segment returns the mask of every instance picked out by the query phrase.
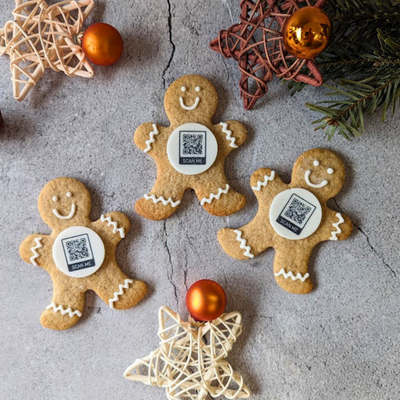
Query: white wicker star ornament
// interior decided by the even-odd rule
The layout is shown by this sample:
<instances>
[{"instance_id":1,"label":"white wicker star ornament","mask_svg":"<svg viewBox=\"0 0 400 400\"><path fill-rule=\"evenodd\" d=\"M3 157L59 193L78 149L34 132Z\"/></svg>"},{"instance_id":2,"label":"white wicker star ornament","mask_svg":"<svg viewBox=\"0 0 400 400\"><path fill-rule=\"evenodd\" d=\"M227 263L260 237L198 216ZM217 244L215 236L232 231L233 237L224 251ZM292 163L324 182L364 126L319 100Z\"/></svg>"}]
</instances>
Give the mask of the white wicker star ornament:
<instances>
[{"instance_id":1,"label":"white wicker star ornament","mask_svg":"<svg viewBox=\"0 0 400 400\"><path fill-rule=\"evenodd\" d=\"M25 2L21 0L15 0L16 7L13 12L14 21L8 21L0 31L0 55L6 54L10 55L10 65L12 76L14 95L15 99L22 101L33 87L43 75L46 68L50 68L56 71L62 71L69 76L78 76L88 78L92 77L94 73L92 67L86 59L81 47L75 43L75 37L81 32L82 26L94 6L94 0L62 1L50 6L43 0L34 0Z\"/></svg>"},{"instance_id":2,"label":"white wicker star ornament","mask_svg":"<svg viewBox=\"0 0 400 400\"><path fill-rule=\"evenodd\" d=\"M158 335L161 340L159 348L152 352L145 358L137 360L125 371L124 376L128 379L146 384L165 388L168 400L204 400L209 394L214 398L224 396L229 399L246 398L250 397L251 391L244 383L243 377L233 369L229 362L225 359L242 330L240 313L234 312L223 314L213 321L196 326L189 322L182 321L179 315L164 305L159 311L159 330Z\"/></svg>"}]
</instances>

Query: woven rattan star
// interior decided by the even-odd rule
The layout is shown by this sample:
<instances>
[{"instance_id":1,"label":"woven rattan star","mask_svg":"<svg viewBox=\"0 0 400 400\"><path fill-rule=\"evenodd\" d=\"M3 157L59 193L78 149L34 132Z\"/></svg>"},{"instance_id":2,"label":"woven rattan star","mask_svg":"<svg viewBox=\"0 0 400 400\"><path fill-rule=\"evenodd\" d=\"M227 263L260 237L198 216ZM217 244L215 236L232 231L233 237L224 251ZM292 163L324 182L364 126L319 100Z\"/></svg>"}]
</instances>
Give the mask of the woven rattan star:
<instances>
[{"instance_id":1,"label":"woven rattan star","mask_svg":"<svg viewBox=\"0 0 400 400\"><path fill-rule=\"evenodd\" d=\"M50 68L56 71L62 71L69 76L78 76L89 78L93 76L93 69L86 59L80 46L75 43L75 38L80 32L83 24L94 6L94 0L64 1L49 6L44 0L36 0L24 2L24 0L15 0L16 6L13 12L14 21L8 21L0 31L0 55L9 54L15 100L23 100L32 88L43 75L46 68Z\"/></svg>"},{"instance_id":2,"label":"woven rattan star","mask_svg":"<svg viewBox=\"0 0 400 400\"><path fill-rule=\"evenodd\" d=\"M159 336L161 340L160 347L144 358L137 360L126 370L124 375L127 379L165 388L168 400L205 400L209 394L213 398L224 396L229 399L248 398L252 394L245 384L242 376L236 372L225 358L242 330L241 315L237 312L225 313L215 320L197 326L190 322L184 322L177 313L164 306L159 309Z\"/></svg>"},{"instance_id":3,"label":"woven rattan star","mask_svg":"<svg viewBox=\"0 0 400 400\"><path fill-rule=\"evenodd\" d=\"M238 62L241 75L239 86L245 109L250 111L258 100L268 92L268 83L273 80L273 75L286 80L292 80L320 87L323 81L322 76L313 59L306 60L297 58L286 51L283 43L282 30L286 20L303 5L308 6L322 7L326 0L311 1L307 0L241 0L240 5L241 9L240 22L231 26L228 30L220 31L219 36L211 42L210 47L215 51L220 53L226 58L232 57Z\"/></svg>"}]
</instances>

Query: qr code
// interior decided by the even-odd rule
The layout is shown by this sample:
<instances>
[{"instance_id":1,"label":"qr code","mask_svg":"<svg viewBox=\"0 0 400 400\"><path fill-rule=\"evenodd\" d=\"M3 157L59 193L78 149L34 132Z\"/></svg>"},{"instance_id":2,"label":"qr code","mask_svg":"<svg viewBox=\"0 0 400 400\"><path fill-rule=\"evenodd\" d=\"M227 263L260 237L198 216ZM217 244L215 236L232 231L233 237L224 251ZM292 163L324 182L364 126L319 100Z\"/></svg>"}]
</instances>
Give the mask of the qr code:
<instances>
[{"instance_id":1,"label":"qr code","mask_svg":"<svg viewBox=\"0 0 400 400\"><path fill-rule=\"evenodd\" d=\"M70 262L78 261L89 257L90 256L88 246L87 239L82 237L77 239L67 241L66 244L66 248Z\"/></svg>"},{"instance_id":2,"label":"qr code","mask_svg":"<svg viewBox=\"0 0 400 400\"><path fill-rule=\"evenodd\" d=\"M202 155L203 153L203 135L193 134L183 134L182 137L182 154L185 155Z\"/></svg>"},{"instance_id":3,"label":"qr code","mask_svg":"<svg viewBox=\"0 0 400 400\"><path fill-rule=\"evenodd\" d=\"M302 225L304 221L312 210L312 208L308 205L302 202L297 198L293 198L292 200L286 209L283 215L290 219L296 223L300 225Z\"/></svg>"}]
</instances>

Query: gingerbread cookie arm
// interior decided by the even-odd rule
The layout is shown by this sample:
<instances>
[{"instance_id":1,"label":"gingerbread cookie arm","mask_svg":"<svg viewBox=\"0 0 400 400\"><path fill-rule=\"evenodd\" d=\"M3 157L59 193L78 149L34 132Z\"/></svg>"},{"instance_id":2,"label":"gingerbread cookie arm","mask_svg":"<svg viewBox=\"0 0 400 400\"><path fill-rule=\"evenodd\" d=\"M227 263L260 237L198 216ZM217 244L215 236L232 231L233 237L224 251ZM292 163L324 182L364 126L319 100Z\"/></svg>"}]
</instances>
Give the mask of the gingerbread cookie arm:
<instances>
[{"instance_id":1,"label":"gingerbread cookie arm","mask_svg":"<svg viewBox=\"0 0 400 400\"><path fill-rule=\"evenodd\" d=\"M125 214L118 212L111 212L106 214L101 215L100 219L92 223L92 227L93 226L97 232L100 232L102 237L107 237L113 242L119 242L128 234L130 227L130 223L129 219Z\"/></svg>"},{"instance_id":2,"label":"gingerbread cookie arm","mask_svg":"<svg viewBox=\"0 0 400 400\"><path fill-rule=\"evenodd\" d=\"M218 239L221 246L228 255L239 260L245 260L253 258L265 250L273 245L271 233L267 231L267 224L260 221L266 217L263 213L259 212L253 220L245 226L236 229L224 228L218 232Z\"/></svg>"},{"instance_id":3,"label":"gingerbread cookie arm","mask_svg":"<svg viewBox=\"0 0 400 400\"><path fill-rule=\"evenodd\" d=\"M324 217L317 235L316 236L318 239L318 243L321 242L330 240L333 241L339 241L347 239L350 235L353 229L353 225L349 217L348 217L342 213L325 208Z\"/></svg>"},{"instance_id":4,"label":"gingerbread cookie arm","mask_svg":"<svg viewBox=\"0 0 400 400\"><path fill-rule=\"evenodd\" d=\"M45 235L33 234L28 237L21 243L19 251L22 259L26 262L31 264L35 266L39 266L45 268L46 266L44 258L41 256L43 252L43 247L45 243L49 238L49 235Z\"/></svg>"},{"instance_id":5,"label":"gingerbread cookie arm","mask_svg":"<svg viewBox=\"0 0 400 400\"><path fill-rule=\"evenodd\" d=\"M140 125L135 132L134 137L134 141L137 147L138 147L143 151L152 155L152 150L157 147L157 137L160 133L161 129L157 124L151 123L145 123Z\"/></svg>"},{"instance_id":6,"label":"gingerbread cookie arm","mask_svg":"<svg viewBox=\"0 0 400 400\"><path fill-rule=\"evenodd\" d=\"M253 191L259 202L263 204L267 203L272 200L276 195L287 188L287 186L280 178L275 171L267 168L261 168L254 172L250 180L250 184Z\"/></svg>"},{"instance_id":7,"label":"gingerbread cookie arm","mask_svg":"<svg viewBox=\"0 0 400 400\"><path fill-rule=\"evenodd\" d=\"M239 147L246 141L247 135L247 130L245 126L241 123L237 121L226 121L216 125L214 125L214 130L220 137L219 143L223 145L222 146L226 153L229 153L233 150Z\"/></svg>"}]
</instances>

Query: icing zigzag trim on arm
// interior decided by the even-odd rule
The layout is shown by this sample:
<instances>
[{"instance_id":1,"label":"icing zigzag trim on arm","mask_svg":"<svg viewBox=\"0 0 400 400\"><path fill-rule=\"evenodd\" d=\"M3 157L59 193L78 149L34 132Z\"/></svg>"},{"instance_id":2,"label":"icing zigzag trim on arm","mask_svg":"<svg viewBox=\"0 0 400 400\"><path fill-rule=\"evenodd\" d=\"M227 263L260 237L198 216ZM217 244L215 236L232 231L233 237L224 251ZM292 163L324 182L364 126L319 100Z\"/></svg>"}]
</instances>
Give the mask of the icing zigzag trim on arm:
<instances>
[{"instance_id":1,"label":"icing zigzag trim on arm","mask_svg":"<svg viewBox=\"0 0 400 400\"><path fill-rule=\"evenodd\" d=\"M267 186L268 182L269 181L273 181L275 178L275 171L271 171L271 175L270 176L266 175L265 174L264 179L263 181L259 181L257 182L257 186L251 188L255 191L260 191L262 187L263 187Z\"/></svg>"},{"instance_id":2,"label":"icing zigzag trim on arm","mask_svg":"<svg viewBox=\"0 0 400 400\"><path fill-rule=\"evenodd\" d=\"M180 204L180 202L179 200L175 202L170 197L166 200L163 196L161 196L157 198L154 194L152 195L145 194L144 197L147 200L151 200L156 204L159 202L163 202L161 203L165 206L169 204L171 204L171 206L175 208L176 207Z\"/></svg>"},{"instance_id":3,"label":"icing zigzag trim on arm","mask_svg":"<svg viewBox=\"0 0 400 400\"><path fill-rule=\"evenodd\" d=\"M114 303L118 301L120 296L122 296L124 293L124 289L128 289L130 284L134 283L132 282L134 281L130 279L126 279L123 285L121 283L119 286L119 291L114 293L114 297L111 299L109 299L109 306L110 308L114 308Z\"/></svg>"},{"instance_id":4,"label":"icing zigzag trim on arm","mask_svg":"<svg viewBox=\"0 0 400 400\"><path fill-rule=\"evenodd\" d=\"M125 232L123 227L119 228L117 222L113 221L112 220L110 216L109 216L106 218L103 213L100 218L101 222L108 222L108 227L113 226L113 233L119 233L121 238L124 238L125 236Z\"/></svg>"},{"instance_id":5,"label":"icing zigzag trim on arm","mask_svg":"<svg viewBox=\"0 0 400 400\"><path fill-rule=\"evenodd\" d=\"M340 212L336 213L336 217L339 219L338 222L332 224L333 226L336 230L331 232L331 235L330 240L332 240L337 241L338 239L337 235L341 233L342 233L342 231L340 227L338 226L345 222L344 218L342 216Z\"/></svg>"},{"instance_id":6,"label":"icing zigzag trim on arm","mask_svg":"<svg viewBox=\"0 0 400 400\"><path fill-rule=\"evenodd\" d=\"M53 309L54 313L61 312L62 315L68 314L71 318L75 315L76 315L81 318L82 314L79 310L72 311L71 307L70 307L66 309L61 305L57 306L53 301L51 304L46 307L46 310L51 309Z\"/></svg>"},{"instance_id":7,"label":"icing zigzag trim on arm","mask_svg":"<svg viewBox=\"0 0 400 400\"><path fill-rule=\"evenodd\" d=\"M225 189L220 188L218 189L218 193L216 194L211 193L210 197L208 198L205 197L202 199L200 204L203 206L207 203L210 204L214 199L218 200L220 199L222 194L227 194L229 190L230 186L227 183Z\"/></svg>"},{"instance_id":8,"label":"icing zigzag trim on arm","mask_svg":"<svg viewBox=\"0 0 400 400\"><path fill-rule=\"evenodd\" d=\"M228 129L228 123L222 122L220 124L223 128L222 127L222 132L226 134L226 139L231 142L230 145L230 147L234 148L238 148L238 146L236 144L236 138L232 136L232 131Z\"/></svg>"},{"instance_id":9,"label":"icing zigzag trim on arm","mask_svg":"<svg viewBox=\"0 0 400 400\"><path fill-rule=\"evenodd\" d=\"M309 273L304 274L304 277L300 272L295 276L292 271L290 271L286 273L285 270L286 269L281 269L279 272L274 274L276 278L277 277L281 275L286 279L290 278L294 281L298 280L299 279L303 282L310 277Z\"/></svg>"},{"instance_id":10,"label":"icing zigzag trim on arm","mask_svg":"<svg viewBox=\"0 0 400 400\"><path fill-rule=\"evenodd\" d=\"M36 261L36 260L39 256L39 254L36 250L43 247L41 242L42 238L41 237L39 238L35 238L34 240L36 244L35 246L31 248L31 253L32 251L33 255L30 259L30 261L34 266L38 266L38 264Z\"/></svg>"},{"instance_id":11,"label":"icing zigzag trim on arm","mask_svg":"<svg viewBox=\"0 0 400 400\"><path fill-rule=\"evenodd\" d=\"M241 249L246 250L243 254L247 257L252 258L254 258L254 256L251 252L251 247L247 245L247 241L243 238L242 237L242 231L238 230L234 230L233 232L237 235L236 240L240 242L241 243L240 246Z\"/></svg>"},{"instance_id":12,"label":"icing zigzag trim on arm","mask_svg":"<svg viewBox=\"0 0 400 400\"><path fill-rule=\"evenodd\" d=\"M151 144L155 142L154 136L158 135L159 133L158 129L157 128L156 124L152 124L153 129L154 130L149 133L150 137L150 139L146 141L146 145L147 145L146 149L144 149L145 154L146 153L149 152L152 148Z\"/></svg>"}]
</instances>

